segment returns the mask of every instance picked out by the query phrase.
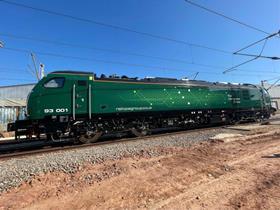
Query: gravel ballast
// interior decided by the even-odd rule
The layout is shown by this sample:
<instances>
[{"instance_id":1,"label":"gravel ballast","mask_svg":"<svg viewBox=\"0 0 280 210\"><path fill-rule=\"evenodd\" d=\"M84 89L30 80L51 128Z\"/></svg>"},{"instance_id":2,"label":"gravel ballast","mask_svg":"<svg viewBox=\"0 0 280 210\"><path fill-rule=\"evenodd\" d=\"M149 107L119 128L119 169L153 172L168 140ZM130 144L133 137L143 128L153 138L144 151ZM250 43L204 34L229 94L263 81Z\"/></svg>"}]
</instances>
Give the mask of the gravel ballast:
<instances>
[{"instance_id":1,"label":"gravel ballast","mask_svg":"<svg viewBox=\"0 0 280 210\"><path fill-rule=\"evenodd\" d=\"M36 155L2 161L0 163L0 193L8 190L11 188L19 186L22 182L29 181L36 175L49 172L58 171L69 173L74 173L82 167L86 163L92 163L90 164L100 163L106 160L118 159L125 156L133 156L142 154L144 150L149 156L158 156L160 153L157 148L162 147L168 148L171 147L187 147L196 142L205 141L218 134L228 132L221 128L214 128L209 130L193 132L182 134L171 134L167 136L159 137L149 137L151 138L135 141L128 141L83 148Z\"/></svg>"}]
</instances>

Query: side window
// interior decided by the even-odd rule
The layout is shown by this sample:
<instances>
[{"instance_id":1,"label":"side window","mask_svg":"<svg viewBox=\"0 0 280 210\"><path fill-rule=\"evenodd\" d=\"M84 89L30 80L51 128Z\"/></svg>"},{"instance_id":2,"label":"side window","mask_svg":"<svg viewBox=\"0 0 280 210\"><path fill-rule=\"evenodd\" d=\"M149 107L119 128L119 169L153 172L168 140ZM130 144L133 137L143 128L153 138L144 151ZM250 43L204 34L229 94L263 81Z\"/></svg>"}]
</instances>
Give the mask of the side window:
<instances>
[{"instance_id":1,"label":"side window","mask_svg":"<svg viewBox=\"0 0 280 210\"><path fill-rule=\"evenodd\" d=\"M87 86L87 81L85 80L78 80L78 86Z\"/></svg>"},{"instance_id":2,"label":"side window","mask_svg":"<svg viewBox=\"0 0 280 210\"><path fill-rule=\"evenodd\" d=\"M58 78L54 78L52 79L47 81L44 85L44 87L49 88L59 88L63 87L65 79L66 78L60 77L56 77Z\"/></svg>"},{"instance_id":3,"label":"side window","mask_svg":"<svg viewBox=\"0 0 280 210\"><path fill-rule=\"evenodd\" d=\"M245 89L246 90L242 90L243 99L248 100L250 100L250 97L249 90Z\"/></svg>"}]
</instances>

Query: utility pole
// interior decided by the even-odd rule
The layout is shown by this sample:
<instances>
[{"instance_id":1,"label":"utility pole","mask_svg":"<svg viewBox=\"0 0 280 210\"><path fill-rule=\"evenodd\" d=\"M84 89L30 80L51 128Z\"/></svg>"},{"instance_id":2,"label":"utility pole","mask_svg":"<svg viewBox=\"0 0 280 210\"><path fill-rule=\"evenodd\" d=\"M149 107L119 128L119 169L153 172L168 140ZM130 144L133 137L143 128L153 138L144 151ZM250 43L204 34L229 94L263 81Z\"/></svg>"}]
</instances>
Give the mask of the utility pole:
<instances>
[{"instance_id":1,"label":"utility pole","mask_svg":"<svg viewBox=\"0 0 280 210\"><path fill-rule=\"evenodd\" d=\"M36 77L38 81L40 80L38 68L37 70L37 67L35 55L31 52L31 56L33 63L35 71Z\"/></svg>"},{"instance_id":2,"label":"utility pole","mask_svg":"<svg viewBox=\"0 0 280 210\"><path fill-rule=\"evenodd\" d=\"M264 89L264 83L267 81L265 80L261 80L261 85Z\"/></svg>"},{"instance_id":3,"label":"utility pole","mask_svg":"<svg viewBox=\"0 0 280 210\"><path fill-rule=\"evenodd\" d=\"M28 69L30 73L34 76L35 76L38 81L44 77L45 75L45 65L42 63L41 62L38 66L37 64L38 64L35 54L31 52L31 54L30 54L32 59L33 67L33 68L29 65L28 64Z\"/></svg>"}]
</instances>

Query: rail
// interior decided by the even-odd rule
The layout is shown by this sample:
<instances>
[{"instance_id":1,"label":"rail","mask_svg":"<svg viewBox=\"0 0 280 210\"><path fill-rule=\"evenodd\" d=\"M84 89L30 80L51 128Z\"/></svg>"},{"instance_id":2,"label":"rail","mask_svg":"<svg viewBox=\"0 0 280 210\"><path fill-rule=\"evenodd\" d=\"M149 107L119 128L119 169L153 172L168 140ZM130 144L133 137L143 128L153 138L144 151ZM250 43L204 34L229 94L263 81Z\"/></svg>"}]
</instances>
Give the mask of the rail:
<instances>
[{"instance_id":1,"label":"rail","mask_svg":"<svg viewBox=\"0 0 280 210\"><path fill-rule=\"evenodd\" d=\"M14 157L19 157L38 154L43 153L54 152L58 151L75 149L80 148L96 146L99 146L107 144L119 143L131 141L131 142L139 140L146 140L154 138L162 137L166 136L182 134L188 134L198 132L204 132L217 129L227 129L244 131L245 132L251 130L237 128L235 129L233 125L218 125L214 126L202 127L192 129L184 130L178 128L166 129L162 129L154 132L154 134L142 137L128 137L122 138L113 136L105 136L101 138L99 142L94 143L82 144L73 144L73 139L65 139L65 141L61 143L54 142L43 140L26 140L22 142L16 141L0 143L0 160L7 159ZM279 121L279 118L269 119L269 122ZM244 123L244 125L256 125L260 123Z\"/></svg>"}]
</instances>

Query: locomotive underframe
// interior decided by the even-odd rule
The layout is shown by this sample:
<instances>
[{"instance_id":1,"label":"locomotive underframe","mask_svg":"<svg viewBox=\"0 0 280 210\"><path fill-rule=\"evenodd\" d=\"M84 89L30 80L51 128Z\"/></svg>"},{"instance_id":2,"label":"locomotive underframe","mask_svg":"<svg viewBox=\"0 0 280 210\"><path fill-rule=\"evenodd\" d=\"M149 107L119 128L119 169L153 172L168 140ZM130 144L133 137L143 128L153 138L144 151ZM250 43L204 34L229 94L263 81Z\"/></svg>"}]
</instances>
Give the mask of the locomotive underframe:
<instances>
[{"instance_id":1,"label":"locomotive underframe","mask_svg":"<svg viewBox=\"0 0 280 210\"><path fill-rule=\"evenodd\" d=\"M88 115L77 115L74 121L71 115L57 116L49 116L41 120L20 120L8 125L8 131L15 131L15 138L20 140L20 136L26 136L26 138L41 138L42 134L46 136L47 140L60 141L66 138L71 138L83 142L83 143L96 141L102 134L125 132L129 132L129 131L138 136L148 134L150 130L158 128L167 128L176 127L184 129L188 129L203 126L207 126L220 123L228 124L235 123L242 121L254 121L266 119L270 118L270 110L208 110L191 110L163 112L146 112L120 113L96 115L92 115L92 119L89 119Z\"/></svg>"}]
</instances>

